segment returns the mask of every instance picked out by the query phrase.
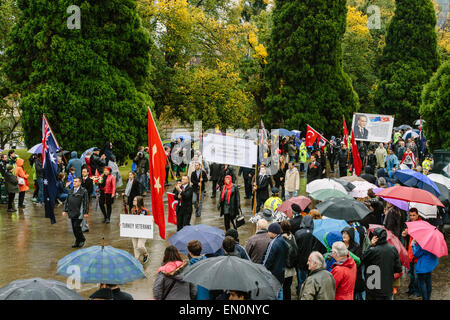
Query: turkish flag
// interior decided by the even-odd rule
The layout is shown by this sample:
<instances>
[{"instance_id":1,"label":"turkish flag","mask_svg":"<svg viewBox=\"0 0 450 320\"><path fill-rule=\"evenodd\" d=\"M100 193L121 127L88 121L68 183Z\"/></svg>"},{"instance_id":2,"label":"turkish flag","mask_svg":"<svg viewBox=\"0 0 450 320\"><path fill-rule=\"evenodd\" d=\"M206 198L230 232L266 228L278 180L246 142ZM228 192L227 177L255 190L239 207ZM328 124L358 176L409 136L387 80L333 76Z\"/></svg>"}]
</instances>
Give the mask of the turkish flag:
<instances>
[{"instance_id":1,"label":"turkish flag","mask_svg":"<svg viewBox=\"0 0 450 320\"><path fill-rule=\"evenodd\" d=\"M351 132L352 146L353 165L356 175L359 176L360 176L362 167L362 163L353 133L353 128Z\"/></svg>"},{"instance_id":2,"label":"turkish flag","mask_svg":"<svg viewBox=\"0 0 450 320\"><path fill-rule=\"evenodd\" d=\"M148 108L148 135L149 157L149 165L152 211L155 223L158 227L161 238L165 239L165 220L163 199L165 178L165 169L167 157L152 115L150 108Z\"/></svg>"},{"instance_id":3,"label":"turkish flag","mask_svg":"<svg viewBox=\"0 0 450 320\"><path fill-rule=\"evenodd\" d=\"M344 114L343 116L343 131L345 144L347 147L348 141L348 132L346 124Z\"/></svg>"},{"instance_id":4,"label":"turkish flag","mask_svg":"<svg viewBox=\"0 0 450 320\"><path fill-rule=\"evenodd\" d=\"M312 128L308 125L307 124L307 128L305 144L307 146L312 146L314 143L319 137L320 136L319 133Z\"/></svg>"},{"instance_id":5,"label":"turkish flag","mask_svg":"<svg viewBox=\"0 0 450 320\"><path fill-rule=\"evenodd\" d=\"M178 200L175 200L174 194L169 192L167 192L168 202L168 222L173 224L177 226L176 209L178 204Z\"/></svg>"}]
</instances>

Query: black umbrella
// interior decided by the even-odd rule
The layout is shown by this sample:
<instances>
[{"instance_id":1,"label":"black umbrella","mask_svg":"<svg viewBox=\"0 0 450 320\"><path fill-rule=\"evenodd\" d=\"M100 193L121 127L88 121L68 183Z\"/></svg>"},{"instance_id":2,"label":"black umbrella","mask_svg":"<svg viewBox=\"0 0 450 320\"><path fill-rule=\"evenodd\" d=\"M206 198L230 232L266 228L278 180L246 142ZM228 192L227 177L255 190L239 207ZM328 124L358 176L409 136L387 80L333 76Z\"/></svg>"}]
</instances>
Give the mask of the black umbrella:
<instances>
[{"instance_id":1,"label":"black umbrella","mask_svg":"<svg viewBox=\"0 0 450 320\"><path fill-rule=\"evenodd\" d=\"M343 186L346 190L348 192L352 191L356 186L351 183L351 182L344 180L336 178L331 178Z\"/></svg>"},{"instance_id":2,"label":"black umbrella","mask_svg":"<svg viewBox=\"0 0 450 320\"><path fill-rule=\"evenodd\" d=\"M450 201L450 192L448 188L444 185L438 182L434 182L435 184L438 188L441 194L438 197L439 200L445 205L447 205ZM444 203L445 202L447 203Z\"/></svg>"},{"instance_id":3,"label":"black umbrella","mask_svg":"<svg viewBox=\"0 0 450 320\"><path fill-rule=\"evenodd\" d=\"M198 262L186 269L183 276L184 281L193 283L204 287L209 290L234 290L247 292L256 290L255 296L259 296L258 291L265 291L271 288L276 295L280 289L281 285L277 279L261 264L256 264L251 261L234 256L220 256L206 259Z\"/></svg>"},{"instance_id":4,"label":"black umbrella","mask_svg":"<svg viewBox=\"0 0 450 320\"><path fill-rule=\"evenodd\" d=\"M84 300L84 298L74 291L68 288L65 283L55 280L50 280L38 278L33 278L29 279L24 279L16 280L4 287L0 289L0 300Z\"/></svg>"},{"instance_id":5,"label":"black umbrella","mask_svg":"<svg viewBox=\"0 0 450 320\"><path fill-rule=\"evenodd\" d=\"M373 174L363 173L365 174L361 174L360 177L369 182L373 184L376 184L377 179L376 178Z\"/></svg>"},{"instance_id":6,"label":"black umbrella","mask_svg":"<svg viewBox=\"0 0 450 320\"><path fill-rule=\"evenodd\" d=\"M324 216L335 219L349 221L357 221L361 220L371 212L363 203L354 199L342 198L330 198L325 201L318 204L316 208Z\"/></svg>"}]
</instances>

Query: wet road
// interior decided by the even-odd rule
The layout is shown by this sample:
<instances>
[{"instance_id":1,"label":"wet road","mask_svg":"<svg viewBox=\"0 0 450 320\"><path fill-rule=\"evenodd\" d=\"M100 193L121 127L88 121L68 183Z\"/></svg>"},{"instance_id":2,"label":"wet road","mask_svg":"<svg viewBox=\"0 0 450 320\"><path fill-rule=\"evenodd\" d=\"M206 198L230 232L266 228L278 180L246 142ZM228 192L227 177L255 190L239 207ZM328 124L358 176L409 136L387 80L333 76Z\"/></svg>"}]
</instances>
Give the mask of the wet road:
<instances>
[{"instance_id":1,"label":"wet road","mask_svg":"<svg viewBox=\"0 0 450 320\"><path fill-rule=\"evenodd\" d=\"M26 208L11 214L6 211L8 205L0 205L0 288L14 280L35 277L59 280L65 282L66 278L56 275L56 269L57 261L75 250L71 246L74 240L70 222L67 218L61 216L62 206L55 208L57 223L53 225L45 217L44 207L38 207L31 202L32 193L27 193L25 202ZM104 217L99 209L91 208L89 220L90 232L85 233L86 241L85 247L96 245L100 245L104 236L106 245L126 250L133 254L131 239L119 237L119 215L122 211L122 201L114 201L111 223L107 225L102 223ZM135 299L152 299L152 289L157 270L161 264L164 250L169 245L168 241L160 238L157 230L155 230L154 239L147 241L147 248L150 254L150 261L144 266L147 277L121 286L122 290L131 293ZM433 275L433 299L450 299L450 261L449 257L443 257ZM202 223L223 229L223 219L219 217L219 213L216 208L217 200L210 198L212 188L208 182L206 196L203 204L202 217L196 218L194 213L190 224L198 224ZM242 184L241 193L241 206L247 222L251 215L251 200L244 199L243 181L239 176L238 183ZM243 226L239 228L240 243L244 245L246 241L254 232L254 225L248 222ZM79 293L86 298L96 290L96 284L82 284ZM176 226L166 223L166 237L168 238L176 232ZM305 195L306 179L301 177L301 193ZM400 292L405 292L409 280L404 280ZM145 199L145 206L151 207L148 195ZM405 294L399 294L398 298L407 299ZM172 185L165 189L172 192ZM292 288L297 285L295 278ZM96 203L93 199L91 207ZM293 299L297 298L293 291Z\"/></svg>"}]
</instances>

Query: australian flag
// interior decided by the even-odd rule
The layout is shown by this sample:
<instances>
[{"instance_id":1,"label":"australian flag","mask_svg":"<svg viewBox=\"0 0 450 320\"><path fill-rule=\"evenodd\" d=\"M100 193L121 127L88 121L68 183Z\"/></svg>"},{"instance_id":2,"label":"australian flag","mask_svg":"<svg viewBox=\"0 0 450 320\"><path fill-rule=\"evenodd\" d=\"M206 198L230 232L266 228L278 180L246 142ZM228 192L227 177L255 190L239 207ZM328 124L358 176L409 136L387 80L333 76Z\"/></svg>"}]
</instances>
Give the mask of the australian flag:
<instances>
[{"instance_id":1,"label":"australian flag","mask_svg":"<svg viewBox=\"0 0 450 320\"><path fill-rule=\"evenodd\" d=\"M57 157L56 153L58 149L57 142L45 116L43 114L42 127L42 150L43 168L44 178L43 182L44 188L45 217L50 219L52 224L56 223L54 211L54 208L57 195Z\"/></svg>"}]
</instances>

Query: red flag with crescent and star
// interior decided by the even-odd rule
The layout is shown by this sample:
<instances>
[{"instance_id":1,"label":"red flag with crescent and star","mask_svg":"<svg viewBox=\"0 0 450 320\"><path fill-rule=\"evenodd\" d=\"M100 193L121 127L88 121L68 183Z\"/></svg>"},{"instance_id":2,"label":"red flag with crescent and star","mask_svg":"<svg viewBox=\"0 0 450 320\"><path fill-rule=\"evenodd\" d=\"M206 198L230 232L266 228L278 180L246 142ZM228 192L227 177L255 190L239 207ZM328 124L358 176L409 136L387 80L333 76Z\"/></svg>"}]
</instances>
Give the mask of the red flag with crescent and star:
<instances>
[{"instance_id":1,"label":"red flag with crescent and star","mask_svg":"<svg viewBox=\"0 0 450 320\"><path fill-rule=\"evenodd\" d=\"M308 125L307 124L307 128L305 144L307 146L313 146L314 142L319 138L320 134L311 127Z\"/></svg>"},{"instance_id":2,"label":"red flag with crescent and star","mask_svg":"<svg viewBox=\"0 0 450 320\"><path fill-rule=\"evenodd\" d=\"M160 237L165 240L165 220L163 199L165 179L165 169L167 157L155 123L150 108L148 108L148 135L149 157L149 167L151 195L152 208L152 212L155 224L158 225Z\"/></svg>"},{"instance_id":3,"label":"red flag with crescent and star","mask_svg":"<svg viewBox=\"0 0 450 320\"><path fill-rule=\"evenodd\" d=\"M167 192L168 202L168 222L173 224L177 226L176 209L178 205L178 200L175 199L175 197L174 193Z\"/></svg>"}]
</instances>

